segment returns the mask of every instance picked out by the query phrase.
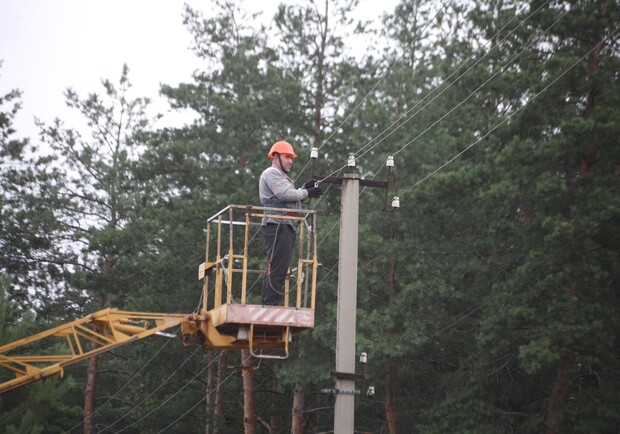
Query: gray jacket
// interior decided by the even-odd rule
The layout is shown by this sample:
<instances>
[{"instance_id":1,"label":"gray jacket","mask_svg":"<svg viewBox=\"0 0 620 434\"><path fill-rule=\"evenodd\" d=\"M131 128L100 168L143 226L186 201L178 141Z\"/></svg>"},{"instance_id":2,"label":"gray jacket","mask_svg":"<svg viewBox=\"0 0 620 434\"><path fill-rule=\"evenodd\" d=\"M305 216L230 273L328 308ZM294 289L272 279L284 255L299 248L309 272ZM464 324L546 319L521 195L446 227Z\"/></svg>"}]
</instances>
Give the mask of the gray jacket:
<instances>
[{"instance_id":1,"label":"gray jacket","mask_svg":"<svg viewBox=\"0 0 620 434\"><path fill-rule=\"evenodd\" d=\"M268 207L274 207L292 209L301 209L301 201L308 197L308 191L302 188L296 189L292 180L278 167L274 164L263 171L260 177L259 184L259 193L261 204ZM263 226L269 223L283 223L288 224L296 228L298 222L286 219L263 218L261 225Z\"/></svg>"}]
</instances>

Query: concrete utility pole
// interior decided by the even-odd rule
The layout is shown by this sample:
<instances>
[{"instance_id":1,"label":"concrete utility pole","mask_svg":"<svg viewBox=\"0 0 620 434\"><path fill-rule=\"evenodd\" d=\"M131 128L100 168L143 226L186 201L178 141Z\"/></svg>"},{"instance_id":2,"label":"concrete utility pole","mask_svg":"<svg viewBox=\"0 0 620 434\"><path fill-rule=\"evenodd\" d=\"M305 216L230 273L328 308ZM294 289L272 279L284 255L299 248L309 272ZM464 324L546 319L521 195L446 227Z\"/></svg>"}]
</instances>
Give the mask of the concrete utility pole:
<instances>
[{"instance_id":1,"label":"concrete utility pole","mask_svg":"<svg viewBox=\"0 0 620 434\"><path fill-rule=\"evenodd\" d=\"M339 254L338 300L337 311L336 364L336 369L332 374L335 379L335 389L323 389L322 393L335 394L334 434L354 434L354 425L355 396L361 392L355 388L355 382L364 377L355 373L356 353L356 316L357 294L358 242L359 201L359 186L388 189L389 183L389 174L388 181L380 181L360 179L359 173L355 172L355 157L350 155L348 164L350 172L343 177L327 177L317 176L322 182L330 184L342 184ZM394 165L385 163L390 167Z\"/></svg>"},{"instance_id":2,"label":"concrete utility pole","mask_svg":"<svg viewBox=\"0 0 620 434\"><path fill-rule=\"evenodd\" d=\"M334 434L348 434L354 432L354 417L355 391L356 332L357 269L358 245L359 195L359 189L360 181L359 174L349 172L342 180L341 219L339 253L339 266L337 320L337 324L335 388L336 399L335 403Z\"/></svg>"}]
</instances>

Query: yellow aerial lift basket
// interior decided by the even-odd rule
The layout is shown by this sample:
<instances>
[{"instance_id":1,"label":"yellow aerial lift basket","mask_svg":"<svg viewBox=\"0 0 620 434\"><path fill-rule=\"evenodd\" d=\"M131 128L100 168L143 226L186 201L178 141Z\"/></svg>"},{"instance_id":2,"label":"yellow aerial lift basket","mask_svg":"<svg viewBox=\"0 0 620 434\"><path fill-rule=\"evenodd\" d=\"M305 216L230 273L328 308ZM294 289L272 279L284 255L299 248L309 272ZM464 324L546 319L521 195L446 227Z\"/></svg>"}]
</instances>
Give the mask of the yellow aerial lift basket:
<instances>
[{"instance_id":1,"label":"yellow aerial lift basket","mask_svg":"<svg viewBox=\"0 0 620 434\"><path fill-rule=\"evenodd\" d=\"M206 233L206 260L199 268L198 278L204 281L201 315L207 317L202 321L188 323L187 327L198 325L203 328L199 331L191 329L182 330L187 343L198 337L205 347L228 348L248 348L253 356L260 358L286 358L293 333L314 327L314 315L318 261L316 241L316 214L314 210L297 210L293 213L286 213L280 208L230 205L208 219ZM265 248L260 231L261 220L265 217L280 220L298 221L297 255L293 255L292 268L287 276L281 305L275 306L260 305L261 279L266 267L252 268L253 264L266 262ZM275 348L282 349L280 354L268 354L260 350ZM250 276L256 277L250 285Z\"/></svg>"}]
</instances>

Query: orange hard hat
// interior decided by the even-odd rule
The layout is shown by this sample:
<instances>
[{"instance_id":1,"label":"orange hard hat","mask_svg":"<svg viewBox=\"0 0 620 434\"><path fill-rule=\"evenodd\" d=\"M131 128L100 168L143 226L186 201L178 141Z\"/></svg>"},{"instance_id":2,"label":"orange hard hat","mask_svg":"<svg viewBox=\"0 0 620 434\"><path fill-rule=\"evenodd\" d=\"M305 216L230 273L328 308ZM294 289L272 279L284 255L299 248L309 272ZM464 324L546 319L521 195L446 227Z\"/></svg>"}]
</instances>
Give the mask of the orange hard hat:
<instances>
[{"instance_id":1,"label":"orange hard hat","mask_svg":"<svg viewBox=\"0 0 620 434\"><path fill-rule=\"evenodd\" d=\"M291 155L294 159L297 155L294 152L293 148L291 144L285 141L279 141L272 145L267 157L272 158L274 153Z\"/></svg>"}]
</instances>

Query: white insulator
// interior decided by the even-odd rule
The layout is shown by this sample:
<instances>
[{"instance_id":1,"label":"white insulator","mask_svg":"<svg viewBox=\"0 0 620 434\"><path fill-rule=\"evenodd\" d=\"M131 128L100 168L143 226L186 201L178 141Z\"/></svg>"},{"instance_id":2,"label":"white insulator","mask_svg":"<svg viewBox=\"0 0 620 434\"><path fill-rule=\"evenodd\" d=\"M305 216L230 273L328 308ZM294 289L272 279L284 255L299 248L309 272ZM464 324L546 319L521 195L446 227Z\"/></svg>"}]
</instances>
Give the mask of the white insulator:
<instances>
[{"instance_id":1,"label":"white insulator","mask_svg":"<svg viewBox=\"0 0 620 434\"><path fill-rule=\"evenodd\" d=\"M319 158L318 157L318 149L317 147L313 147L311 150L311 153L310 158L315 159Z\"/></svg>"},{"instance_id":2,"label":"white insulator","mask_svg":"<svg viewBox=\"0 0 620 434\"><path fill-rule=\"evenodd\" d=\"M392 200L391 206L394 208L398 208L400 207L400 203L399 198L398 196L394 196Z\"/></svg>"},{"instance_id":3,"label":"white insulator","mask_svg":"<svg viewBox=\"0 0 620 434\"><path fill-rule=\"evenodd\" d=\"M394 157L392 156L388 156L386 163L386 166L389 167L394 167Z\"/></svg>"},{"instance_id":4,"label":"white insulator","mask_svg":"<svg viewBox=\"0 0 620 434\"><path fill-rule=\"evenodd\" d=\"M366 364L368 359L368 356L366 352L362 352L360 356L360 360L359 360L361 364Z\"/></svg>"},{"instance_id":5,"label":"white insulator","mask_svg":"<svg viewBox=\"0 0 620 434\"><path fill-rule=\"evenodd\" d=\"M355 162L355 157L354 155L350 155L348 159L348 161L347 165L350 167L355 167L356 163Z\"/></svg>"},{"instance_id":6,"label":"white insulator","mask_svg":"<svg viewBox=\"0 0 620 434\"><path fill-rule=\"evenodd\" d=\"M373 386L369 386L367 392L367 396L370 397L374 397L375 395L375 387Z\"/></svg>"}]
</instances>

